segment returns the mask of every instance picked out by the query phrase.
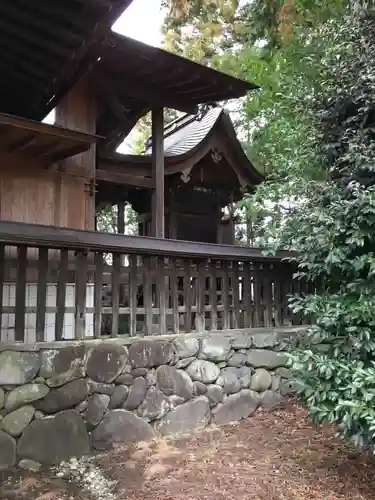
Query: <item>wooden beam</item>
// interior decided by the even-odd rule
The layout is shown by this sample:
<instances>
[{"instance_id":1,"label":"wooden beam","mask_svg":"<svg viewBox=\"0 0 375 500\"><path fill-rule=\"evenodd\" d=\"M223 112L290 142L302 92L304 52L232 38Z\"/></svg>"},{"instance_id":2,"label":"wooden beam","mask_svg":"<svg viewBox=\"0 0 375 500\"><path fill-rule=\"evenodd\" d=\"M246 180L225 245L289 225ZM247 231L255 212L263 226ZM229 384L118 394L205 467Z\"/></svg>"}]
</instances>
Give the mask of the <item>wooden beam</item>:
<instances>
[{"instance_id":1,"label":"wooden beam","mask_svg":"<svg viewBox=\"0 0 375 500\"><path fill-rule=\"evenodd\" d=\"M111 0L93 0L92 3L98 5L96 6L108 8L112 7L113 3L113 1ZM81 3L85 5L86 4L86 0L79 0Z\"/></svg>"},{"instance_id":2,"label":"wooden beam","mask_svg":"<svg viewBox=\"0 0 375 500\"><path fill-rule=\"evenodd\" d=\"M89 135L94 135L96 131L97 109L96 97L89 85L87 80L82 80L72 88L58 104L56 108L56 124L62 126L76 130L80 130ZM85 200L85 228L95 230L95 190L91 188L95 185L96 165L96 141L91 141L90 148L81 154L79 150L72 146L70 150L70 154L75 156L73 160L65 161L64 166L66 169L72 163L77 167L82 168L86 179ZM59 155L59 151L50 157L56 161L60 160Z\"/></svg>"},{"instance_id":3,"label":"wooden beam","mask_svg":"<svg viewBox=\"0 0 375 500\"><path fill-rule=\"evenodd\" d=\"M120 185L124 185L137 187L148 188L153 188L155 184L153 178L147 178L140 176L136 176L125 172L118 168L112 168L108 170L100 168L96 170L96 181L100 181Z\"/></svg>"},{"instance_id":4,"label":"wooden beam","mask_svg":"<svg viewBox=\"0 0 375 500\"><path fill-rule=\"evenodd\" d=\"M164 238L165 225L164 208L164 141L164 123L163 108L154 108L152 111L152 165L153 181L155 187L152 198L152 237Z\"/></svg>"},{"instance_id":5,"label":"wooden beam","mask_svg":"<svg viewBox=\"0 0 375 500\"><path fill-rule=\"evenodd\" d=\"M136 79L132 79L127 73L123 78L119 77L118 82L121 86L117 86L111 81L106 80L103 84L108 88L110 92L118 94L121 100L121 93L139 99L145 103L155 107L166 107L190 114L197 114L198 107L182 97L181 98L172 91L168 92L168 88L163 89L151 83L147 84L147 75L141 75Z\"/></svg>"},{"instance_id":6,"label":"wooden beam","mask_svg":"<svg viewBox=\"0 0 375 500\"><path fill-rule=\"evenodd\" d=\"M0 125L6 125L17 128L40 133L66 139L70 139L85 142L89 144L95 143L100 137L96 135L87 133L79 132L58 126L38 122L6 114L0 113Z\"/></svg>"},{"instance_id":7,"label":"wooden beam","mask_svg":"<svg viewBox=\"0 0 375 500\"><path fill-rule=\"evenodd\" d=\"M98 157L97 164L97 168L100 170L112 171L129 175L136 177L142 177L151 178L152 174L151 161L151 156L148 158L146 157L147 162L140 162L132 161L132 159L118 160L114 157L113 159L102 158ZM135 160L141 157L137 156L136 155ZM125 159L127 155L123 155Z\"/></svg>"},{"instance_id":8,"label":"wooden beam","mask_svg":"<svg viewBox=\"0 0 375 500\"><path fill-rule=\"evenodd\" d=\"M82 250L86 249L93 252L113 252L171 256L182 257L200 257L223 260L250 260L268 262L280 262L284 259L292 259L298 257L297 253L283 251L273 256L264 255L264 250L240 245L222 245L197 242L189 242L174 240L96 232L50 226L7 221L0 221L0 242L12 246L24 245L34 247L62 248L66 250Z\"/></svg>"}]
</instances>

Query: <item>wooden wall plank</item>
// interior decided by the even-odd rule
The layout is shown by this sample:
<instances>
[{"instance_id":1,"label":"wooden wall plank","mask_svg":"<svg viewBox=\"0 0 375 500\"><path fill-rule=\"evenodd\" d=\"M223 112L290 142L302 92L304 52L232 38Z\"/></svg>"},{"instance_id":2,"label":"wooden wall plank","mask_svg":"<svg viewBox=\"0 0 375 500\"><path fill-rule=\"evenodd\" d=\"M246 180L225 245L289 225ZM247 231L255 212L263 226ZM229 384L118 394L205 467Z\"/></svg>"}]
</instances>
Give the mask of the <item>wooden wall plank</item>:
<instances>
[{"instance_id":1,"label":"wooden wall plank","mask_svg":"<svg viewBox=\"0 0 375 500\"><path fill-rule=\"evenodd\" d=\"M177 264L175 258L172 258L171 261L170 287L171 293L171 305L172 309L173 321L172 325L173 331L172 333L178 334L180 332L179 315L179 309L178 311L179 303L178 278Z\"/></svg>"},{"instance_id":2,"label":"wooden wall plank","mask_svg":"<svg viewBox=\"0 0 375 500\"><path fill-rule=\"evenodd\" d=\"M82 339L85 337L86 329L86 306L87 284L87 272L88 268L87 255L86 251L77 251L75 262L76 262L76 266L75 273L76 277L75 284L75 339Z\"/></svg>"},{"instance_id":3,"label":"wooden wall plank","mask_svg":"<svg viewBox=\"0 0 375 500\"><path fill-rule=\"evenodd\" d=\"M253 327L259 327L263 325L263 312L262 289L262 271L259 263L254 263L253 281L254 283L253 287L254 287L254 310Z\"/></svg>"},{"instance_id":4,"label":"wooden wall plank","mask_svg":"<svg viewBox=\"0 0 375 500\"><path fill-rule=\"evenodd\" d=\"M43 163L34 159L27 160L16 155L10 155L0 154L0 218L4 220L34 224L52 225L80 229L85 229L85 200L86 196L85 180L79 177L47 169Z\"/></svg>"},{"instance_id":5,"label":"wooden wall plank","mask_svg":"<svg viewBox=\"0 0 375 500\"><path fill-rule=\"evenodd\" d=\"M56 308L57 308L55 320L55 340L61 340L63 337L64 319L65 315L66 287L68 279L68 261L69 255L68 250L62 249L60 253L60 262L58 276L56 299Z\"/></svg>"},{"instance_id":6,"label":"wooden wall plank","mask_svg":"<svg viewBox=\"0 0 375 500\"><path fill-rule=\"evenodd\" d=\"M191 274L192 276L191 269L191 262L189 259L184 262L184 301L185 311L184 324L186 332L190 332L192 328L192 295Z\"/></svg>"},{"instance_id":7,"label":"wooden wall plank","mask_svg":"<svg viewBox=\"0 0 375 500\"><path fill-rule=\"evenodd\" d=\"M230 295L229 272L229 265L228 261L222 261L222 292L223 314L222 328L226 330L230 328Z\"/></svg>"},{"instance_id":8,"label":"wooden wall plank","mask_svg":"<svg viewBox=\"0 0 375 500\"><path fill-rule=\"evenodd\" d=\"M121 262L121 254L117 253L112 253L112 283L111 281L112 288L112 322L111 337L117 337L119 332L119 317L120 295L120 284Z\"/></svg>"},{"instance_id":9,"label":"wooden wall plank","mask_svg":"<svg viewBox=\"0 0 375 500\"><path fill-rule=\"evenodd\" d=\"M196 299L197 301L195 321L195 325L196 331L201 332L205 331L205 284L206 270L205 261L199 261L197 264L197 297Z\"/></svg>"},{"instance_id":10,"label":"wooden wall plank","mask_svg":"<svg viewBox=\"0 0 375 500\"><path fill-rule=\"evenodd\" d=\"M95 95L87 79L83 79L60 101L56 107L56 124L69 129L92 134L96 133L97 104ZM62 162L63 168L68 172L71 165L74 169L80 168L86 184L92 182L93 187L95 182L96 158L96 146L94 143L89 151L77 155ZM84 228L91 230L95 230L95 191L88 189L86 185L81 199L84 201L84 212L85 217Z\"/></svg>"},{"instance_id":11,"label":"wooden wall plank","mask_svg":"<svg viewBox=\"0 0 375 500\"><path fill-rule=\"evenodd\" d=\"M210 305L210 310L211 330L218 330L218 325L217 302L218 304L217 295L218 291L217 282L217 261L211 260L209 267L210 285L210 293L209 297Z\"/></svg>"},{"instance_id":12,"label":"wooden wall plank","mask_svg":"<svg viewBox=\"0 0 375 500\"><path fill-rule=\"evenodd\" d=\"M237 329L240 328L241 322L241 315L240 292L240 272L239 265L238 261L232 261L232 282L233 304L233 328Z\"/></svg>"},{"instance_id":13,"label":"wooden wall plank","mask_svg":"<svg viewBox=\"0 0 375 500\"><path fill-rule=\"evenodd\" d=\"M5 267L6 263L5 260L5 246L4 244L0 244L0 339L1 337L1 333L3 314L3 307L4 289Z\"/></svg>"},{"instance_id":14,"label":"wooden wall plank","mask_svg":"<svg viewBox=\"0 0 375 500\"><path fill-rule=\"evenodd\" d=\"M264 311L264 327L273 327L273 291L272 287L273 279L275 278L274 273L274 268L267 264L263 264L263 283L264 291L263 289Z\"/></svg>"},{"instance_id":15,"label":"wooden wall plank","mask_svg":"<svg viewBox=\"0 0 375 500\"><path fill-rule=\"evenodd\" d=\"M251 287L252 289L252 281L251 264L249 261L245 261L243 267L243 289L242 304L244 311L244 328L251 328L252 324L253 309Z\"/></svg>"},{"instance_id":16,"label":"wooden wall plank","mask_svg":"<svg viewBox=\"0 0 375 500\"><path fill-rule=\"evenodd\" d=\"M48 248L42 248L39 248L38 265L37 301L36 329L36 341L41 343L44 339L46 319L47 280L48 270Z\"/></svg>"},{"instance_id":17,"label":"wooden wall plank","mask_svg":"<svg viewBox=\"0 0 375 500\"><path fill-rule=\"evenodd\" d=\"M129 258L130 268L129 277L130 299L130 336L135 336L137 331L137 298L138 284L137 255L130 255Z\"/></svg>"},{"instance_id":18,"label":"wooden wall plank","mask_svg":"<svg viewBox=\"0 0 375 500\"><path fill-rule=\"evenodd\" d=\"M143 296L145 312L145 335L151 335L152 333L153 316L152 309L152 287L153 275L152 258L148 256L143 258L144 273L143 276Z\"/></svg>"},{"instance_id":19,"label":"wooden wall plank","mask_svg":"<svg viewBox=\"0 0 375 500\"><path fill-rule=\"evenodd\" d=\"M102 306L103 278L104 258L103 253L99 252L95 253L94 262L95 269L94 278L95 282L94 295L94 306L95 310L94 317L94 334L95 338L100 338L101 334L102 324Z\"/></svg>"},{"instance_id":20,"label":"wooden wall plank","mask_svg":"<svg viewBox=\"0 0 375 500\"><path fill-rule=\"evenodd\" d=\"M26 285L27 254L27 246L22 245L17 248L17 271L16 290L15 319L15 341L24 341L25 327Z\"/></svg>"},{"instance_id":21,"label":"wooden wall plank","mask_svg":"<svg viewBox=\"0 0 375 500\"><path fill-rule=\"evenodd\" d=\"M158 298L159 320L159 334L163 335L167 333L166 320L167 293L167 279L166 266L164 257L159 257L157 267L157 276Z\"/></svg>"}]
</instances>

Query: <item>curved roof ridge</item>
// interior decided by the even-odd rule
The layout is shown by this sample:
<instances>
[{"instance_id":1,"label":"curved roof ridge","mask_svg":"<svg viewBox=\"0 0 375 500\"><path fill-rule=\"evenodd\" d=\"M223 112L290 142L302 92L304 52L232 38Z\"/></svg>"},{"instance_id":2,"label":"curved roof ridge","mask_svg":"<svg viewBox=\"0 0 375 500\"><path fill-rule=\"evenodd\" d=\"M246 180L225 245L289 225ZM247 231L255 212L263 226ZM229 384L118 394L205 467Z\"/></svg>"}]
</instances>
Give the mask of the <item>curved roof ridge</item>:
<instances>
[{"instance_id":1,"label":"curved roof ridge","mask_svg":"<svg viewBox=\"0 0 375 500\"><path fill-rule=\"evenodd\" d=\"M180 156L185 154L198 147L200 143L204 141L215 126L221 116L225 112L223 108L215 107L207 111L201 119L198 115L197 117L186 124L179 127L174 131L169 132L167 136L164 139L164 152L165 156ZM150 145L145 151L144 155L150 155L152 150Z\"/></svg>"},{"instance_id":2,"label":"curved roof ridge","mask_svg":"<svg viewBox=\"0 0 375 500\"><path fill-rule=\"evenodd\" d=\"M164 138L164 147L165 163L168 168L167 175L181 171L182 165L197 163L206 155L210 149L218 147L225 157L230 166L235 172L242 187L255 185L263 181L264 177L255 167L246 154L237 136L233 123L229 114L225 109L218 107L209 109L204 115L184 115L175 124L175 130L171 129L170 125L166 127ZM112 154L111 159L120 163L125 162L129 165L133 162L151 165L152 144L148 146L142 155L130 155Z\"/></svg>"}]
</instances>

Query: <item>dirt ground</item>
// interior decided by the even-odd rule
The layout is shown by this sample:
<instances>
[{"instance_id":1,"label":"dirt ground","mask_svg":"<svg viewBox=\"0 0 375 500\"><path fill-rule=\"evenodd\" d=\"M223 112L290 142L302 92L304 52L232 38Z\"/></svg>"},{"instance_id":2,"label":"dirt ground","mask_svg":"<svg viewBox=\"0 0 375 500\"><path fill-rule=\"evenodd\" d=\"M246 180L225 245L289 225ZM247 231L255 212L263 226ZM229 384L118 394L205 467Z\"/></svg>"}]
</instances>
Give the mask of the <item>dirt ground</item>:
<instances>
[{"instance_id":1,"label":"dirt ground","mask_svg":"<svg viewBox=\"0 0 375 500\"><path fill-rule=\"evenodd\" d=\"M296 403L290 402L283 408L272 412L262 413L234 425L229 425L219 429L212 427L193 436L118 448L95 458L95 466L106 478L113 481L112 494L93 494L86 491L76 481L55 477L53 471L4 473L0 497L3 500L202 500L339 500L375 500L375 461L369 453L356 454L344 444L334 438L333 430L328 426L317 428L308 423L305 410Z\"/></svg>"}]
</instances>

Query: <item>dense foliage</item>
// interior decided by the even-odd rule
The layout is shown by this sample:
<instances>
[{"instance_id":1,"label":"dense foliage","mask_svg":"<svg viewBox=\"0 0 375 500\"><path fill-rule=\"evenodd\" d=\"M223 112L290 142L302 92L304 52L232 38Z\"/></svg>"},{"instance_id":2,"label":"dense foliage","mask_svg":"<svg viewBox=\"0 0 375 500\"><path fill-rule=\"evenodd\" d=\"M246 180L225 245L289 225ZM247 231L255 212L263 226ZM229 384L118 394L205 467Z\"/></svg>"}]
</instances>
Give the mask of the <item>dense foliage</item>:
<instances>
[{"instance_id":1,"label":"dense foliage","mask_svg":"<svg viewBox=\"0 0 375 500\"><path fill-rule=\"evenodd\" d=\"M268 181L259 188L256 196L251 196L241 204L238 214L244 222L250 221L252 229L251 240L258 245L262 243L266 234L273 235L280 219L297 203L295 192L300 199L306 190L306 179L322 179L326 175L320 160L315 153L316 141L316 130L311 125L310 107L304 101L305 96L313 98L320 68L311 64L311 58L323 47L312 46L309 39L312 29L334 15L340 16L347 11L347 0L326 0L322 1L300 0L237 1L225 0L186 0L176 2L179 9L185 9L183 16L168 15L165 25L167 49L173 50L260 85L262 92L251 92L245 100L231 103L229 107L243 145L251 160L260 171L267 174Z\"/></svg>"},{"instance_id":2,"label":"dense foliage","mask_svg":"<svg viewBox=\"0 0 375 500\"><path fill-rule=\"evenodd\" d=\"M375 445L375 182L374 177L375 75L374 71L375 51L373 44L375 32L375 17L371 11L361 11L337 20L331 20L320 26L313 37L324 50L324 56L318 49L319 59L314 57L320 68L320 77L310 104L313 115L313 124L318 131L316 144L321 164L327 169L328 177L324 182L307 182L309 192L294 215L285 219L280 242L299 252L299 275L324 286L315 293L304 297L295 297L292 303L295 309L314 316L317 321L302 349L294 355L294 368L296 375L296 388L307 402L312 418L318 422L329 421L337 423L341 435L354 441L357 446Z\"/></svg>"},{"instance_id":3,"label":"dense foliage","mask_svg":"<svg viewBox=\"0 0 375 500\"><path fill-rule=\"evenodd\" d=\"M211 64L261 84L263 91L247 98L236 111L235 118L247 152L268 174L268 181L259 188L257 194L244 201L243 205L252 215L261 213L263 224L259 224L265 245L298 250L299 276L317 285L315 293L292 299L292 306L303 314L314 315L316 322L300 350L293 354L296 388L307 403L312 418L318 422L328 421L336 423L342 437L350 439L358 446L369 445L375 449L375 147L375 18L368 1L275 1L259 2L253 0L234 10L231 29L224 26L195 57L209 57ZM220 13L207 17L207 3L213 8L214 2L200 2L201 16L195 10L188 22L193 24L195 36L203 35L207 19L215 20ZM177 51L184 22L180 19L177 24Z\"/></svg>"}]
</instances>

